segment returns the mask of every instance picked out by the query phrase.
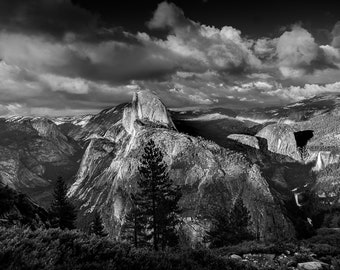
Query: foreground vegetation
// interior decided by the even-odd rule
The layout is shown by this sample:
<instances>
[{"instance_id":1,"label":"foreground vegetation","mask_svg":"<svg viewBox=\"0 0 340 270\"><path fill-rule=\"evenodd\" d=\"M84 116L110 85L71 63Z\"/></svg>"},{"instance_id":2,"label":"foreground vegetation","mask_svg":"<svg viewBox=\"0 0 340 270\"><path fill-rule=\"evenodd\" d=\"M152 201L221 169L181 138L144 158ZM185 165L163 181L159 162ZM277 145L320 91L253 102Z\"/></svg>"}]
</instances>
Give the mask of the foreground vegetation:
<instances>
[{"instance_id":1,"label":"foreground vegetation","mask_svg":"<svg viewBox=\"0 0 340 270\"><path fill-rule=\"evenodd\" d=\"M193 269L197 270L214 269L268 269L293 269L286 266L313 260L319 260L333 266L335 270L340 269L340 233L334 230L324 229L319 231L319 234L307 240L291 243L262 243L254 241L241 243L237 245L214 249L170 249L162 251L155 251L144 249L136 249L130 244L115 242L104 237L100 237L93 234L89 235L75 230L43 229L33 230L25 228L15 227L5 228L0 226L0 269L118 269L182 269ZM232 259L236 255L240 256L243 260Z\"/></svg>"},{"instance_id":2,"label":"foreground vegetation","mask_svg":"<svg viewBox=\"0 0 340 270\"><path fill-rule=\"evenodd\" d=\"M215 254L211 251L203 249L182 251L170 250L157 252L145 249L136 249L130 245L111 241L94 235L89 235L73 230L74 231L56 229L42 230L36 230L24 229L16 227L10 228L0 228L0 269L112 269L179 269L205 269L257 269L231 259L225 259Z\"/></svg>"}]
</instances>

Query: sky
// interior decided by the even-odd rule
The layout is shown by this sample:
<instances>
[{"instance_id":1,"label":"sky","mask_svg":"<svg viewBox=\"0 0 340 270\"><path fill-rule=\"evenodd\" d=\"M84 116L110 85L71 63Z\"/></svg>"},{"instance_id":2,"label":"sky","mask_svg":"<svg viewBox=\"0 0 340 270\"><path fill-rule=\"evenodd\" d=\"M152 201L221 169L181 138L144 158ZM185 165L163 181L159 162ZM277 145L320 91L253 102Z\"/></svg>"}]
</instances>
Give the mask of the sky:
<instances>
[{"instance_id":1,"label":"sky","mask_svg":"<svg viewBox=\"0 0 340 270\"><path fill-rule=\"evenodd\" d=\"M212 107L244 108L287 104L328 92L340 93L340 10L335 1L308 2L270 1L216 1L212 0L180 1L114 1L68 0L0 0L0 116L17 115L37 115L54 116L92 113L130 100L133 93L140 89L149 89L157 93L169 108Z\"/></svg>"}]
</instances>

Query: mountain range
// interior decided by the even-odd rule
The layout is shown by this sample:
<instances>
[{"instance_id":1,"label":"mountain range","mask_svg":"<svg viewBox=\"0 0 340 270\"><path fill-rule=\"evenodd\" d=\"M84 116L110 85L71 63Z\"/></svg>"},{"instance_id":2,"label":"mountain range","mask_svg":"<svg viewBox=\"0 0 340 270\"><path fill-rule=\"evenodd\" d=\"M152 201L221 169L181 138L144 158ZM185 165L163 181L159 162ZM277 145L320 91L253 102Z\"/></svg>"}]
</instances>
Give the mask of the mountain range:
<instances>
[{"instance_id":1,"label":"mountain range","mask_svg":"<svg viewBox=\"0 0 340 270\"><path fill-rule=\"evenodd\" d=\"M80 209L78 225L86 229L94 213L100 212L106 229L113 238L119 237L120 231L131 206L131 197L138 189L138 162L144 146L151 138L163 152L171 179L180 186L183 194L179 204L183 210L181 228L191 242L200 242L211 223L211 213L221 206L229 208L240 196L250 212L253 232L258 238L267 240L297 237L301 231L301 222L311 227L315 220L301 210L308 201L308 194L311 190L322 196L333 193L339 186L340 162L340 131L338 125L340 118L340 95L328 95L318 96L282 107L263 108L244 111L238 111L225 108L215 108L188 110L169 110L153 92L146 90L134 93L132 102L106 109L95 115L47 118L18 116L0 119L0 181L15 191L25 193L42 206L48 207L51 199L51 192L57 177L62 176L69 185L68 195Z\"/></svg>"}]
</instances>

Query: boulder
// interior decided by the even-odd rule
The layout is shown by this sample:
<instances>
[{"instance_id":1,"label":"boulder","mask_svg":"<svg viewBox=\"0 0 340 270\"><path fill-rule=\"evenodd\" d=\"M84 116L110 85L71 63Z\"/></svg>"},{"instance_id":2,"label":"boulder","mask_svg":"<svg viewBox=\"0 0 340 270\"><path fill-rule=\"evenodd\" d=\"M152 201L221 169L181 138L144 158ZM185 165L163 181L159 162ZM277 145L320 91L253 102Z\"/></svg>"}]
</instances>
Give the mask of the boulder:
<instances>
[{"instance_id":1,"label":"boulder","mask_svg":"<svg viewBox=\"0 0 340 270\"><path fill-rule=\"evenodd\" d=\"M250 146L257 149L261 149L260 148L259 142L257 138L253 136L242 134L231 134L226 138L234 140L242 144Z\"/></svg>"},{"instance_id":2,"label":"boulder","mask_svg":"<svg viewBox=\"0 0 340 270\"><path fill-rule=\"evenodd\" d=\"M230 257L230 259L238 260L242 260L242 257L238 255L234 254L233 253Z\"/></svg>"},{"instance_id":3,"label":"boulder","mask_svg":"<svg viewBox=\"0 0 340 270\"><path fill-rule=\"evenodd\" d=\"M320 262L313 261L311 262L298 263L297 268L299 270L323 270L330 269L328 264L327 264Z\"/></svg>"}]
</instances>

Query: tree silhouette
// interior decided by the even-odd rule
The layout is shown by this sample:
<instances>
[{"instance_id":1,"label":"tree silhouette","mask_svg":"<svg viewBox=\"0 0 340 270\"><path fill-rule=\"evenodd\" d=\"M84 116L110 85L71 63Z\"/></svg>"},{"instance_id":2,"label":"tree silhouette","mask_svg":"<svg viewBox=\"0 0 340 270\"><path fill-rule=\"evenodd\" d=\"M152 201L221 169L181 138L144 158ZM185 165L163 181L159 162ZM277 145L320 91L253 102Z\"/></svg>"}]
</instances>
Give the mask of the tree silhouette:
<instances>
[{"instance_id":1,"label":"tree silhouette","mask_svg":"<svg viewBox=\"0 0 340 270\"><path fill-rule=\"evenodd\" d=\"M174 246L177 242L176 227L178 220L179 209L177 204L181 196L180 190L178 186L174 185L173 181L169 178L167 166L163 160L163 153L155 144L152 139L145 145L138 169L140 176L138 181L139 191L132 197L132 207L130 213L127 217L127 223L134 234L132 238L136 247L138 242L152 243L154 250L168 246Z\"/></svg>"},{"instance_id":2,"label":"tree silhouette","mask_svg":"<svg viewBox=\"0 0 340 270\"><path fill-rule=\"evenodd\" d=\"M10 189L7 185L5 186L4 187L0 181L0 218L11 210L15 201L15 195L12 189Z\"/></svg>"},{"instance_id":3,"label":"tree silhouette","mask_svg":"<svg viewBox=\"0 0 340 270\"><path fill-rule=\"evenodd\" d=\"M224 209L216 211L213 215L213 217L211 229L207 233L207 239L210 243L210 247L220 247L241 242L245 240L250 240L254 238L250 232L248 228L251 224L251 220L249 212L243 203L242 199L239 197L236 201L230 212L225 211Z\"/></svg>"},{"instance_id":4,"label":"tree silhouette","mask_svg":"<svg viewBox=\"0 0 340 270\"><path fill-rule=\"evenodd\" d=\"M50 212L52 217L52 227L58 227L62 229L74 229L75 227L74 223L76 219L76 212L75 208L72 203L68 200L67 195L67 187L62 177L59 177L56 183L53 194L53 200L51 204Z\"/></svg>"},{"instance_id":5,"label":"tree silhouette","mask_svg":"<svg viewBox=\"0 0 340 270\"><path fill-rule=\"evenodd\" d=\"M145 227L147 217L145 216L141 206L139 203L142 201L137 200L135 195L131 194L131 208L125 217L125 221L122 228L122 239L132 243L136 248L139 247L146 246L147 244L145 241L146 236L146 232Z\"/></svg>"},{"instance_id":6,"label":"tree silhouette","mask_svg":"<svg viewBox=\"0 0 340 270\"><path fill-rule=\"evenodd\" d=\"M101 217L99 213L97 211L94 216L94 218L90 226L90 232L91 234L95 234L101 237L103 237L107 236L107 233L105 232L103 222Z\"/></svg>"}]
</instances>

